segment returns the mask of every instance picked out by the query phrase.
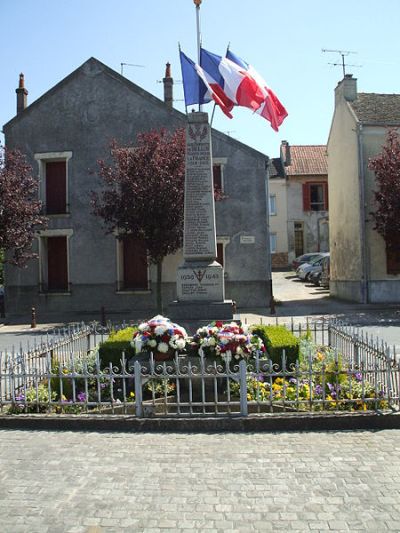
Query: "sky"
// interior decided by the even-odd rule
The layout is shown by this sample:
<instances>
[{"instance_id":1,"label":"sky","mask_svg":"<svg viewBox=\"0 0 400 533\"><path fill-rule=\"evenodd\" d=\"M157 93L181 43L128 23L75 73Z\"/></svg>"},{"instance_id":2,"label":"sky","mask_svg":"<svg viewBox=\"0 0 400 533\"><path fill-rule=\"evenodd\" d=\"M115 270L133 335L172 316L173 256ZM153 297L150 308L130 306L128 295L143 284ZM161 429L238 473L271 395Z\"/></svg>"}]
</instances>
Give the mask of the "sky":
<instances>
[{"instance_id":1,"label":"sky","mask_svg":"<svg viewBox=\"0 0 400 533\"><path fill-rule=\"evenodd\" d=\"M274 132L268 122L244 108L235 108L233 120L216 110L212 126L271 157L278 157L281 139L293 145L326 144L333 112L334 89L343 76L342 68L329 63L341 63L341 55L336 52L322 52L322 49L350 51L345 60L349 65L345 70L358 78L358 92L400 93L400 41L398 37L400 14L400 0L203 0L200 11L202 43L204 48L223 56L228 44L233 52L251 64L264 78L290 113L278 132ZM178 42L189 57L196 60L196 17L194 0L0 0L0 13L2 42L0 53L2 72L0 79L0 126L15 116L16 100L15 92L20 71L24 73L30 104L92 56L121 73L121 62L142 66L124 66L124 76L155 96L163 98L162 80L167 60L171 63L174 80L174 107L185 112L178 49ZM212 114L212 103L202 109Z\"/></svg>"}]
</instances>

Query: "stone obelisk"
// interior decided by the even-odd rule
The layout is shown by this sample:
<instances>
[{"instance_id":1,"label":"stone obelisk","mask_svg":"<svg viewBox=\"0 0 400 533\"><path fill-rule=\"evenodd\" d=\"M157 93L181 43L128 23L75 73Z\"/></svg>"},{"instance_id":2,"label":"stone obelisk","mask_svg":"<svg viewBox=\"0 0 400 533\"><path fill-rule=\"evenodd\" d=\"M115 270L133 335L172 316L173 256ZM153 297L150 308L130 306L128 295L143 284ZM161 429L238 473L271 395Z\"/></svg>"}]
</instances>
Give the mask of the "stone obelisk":
<instances>
[{"instance_id":1,"label":"stone obelisk","mask_svg":"<svg viewBox=\"0 0 400 533\"><path fill-rule=\"evenodd\" d=\"M208 123L208 114L201 112L193 112L188 115L186 131L186 170L185 179L183 263L177 270L177 301L170 305L170 313L176 318L213 320L218 319L232 319L232 300L225 300L224 279L223 267L216 261L217 254L213 178L212 169L211 129Z\"/></svg>"}]
</instances>

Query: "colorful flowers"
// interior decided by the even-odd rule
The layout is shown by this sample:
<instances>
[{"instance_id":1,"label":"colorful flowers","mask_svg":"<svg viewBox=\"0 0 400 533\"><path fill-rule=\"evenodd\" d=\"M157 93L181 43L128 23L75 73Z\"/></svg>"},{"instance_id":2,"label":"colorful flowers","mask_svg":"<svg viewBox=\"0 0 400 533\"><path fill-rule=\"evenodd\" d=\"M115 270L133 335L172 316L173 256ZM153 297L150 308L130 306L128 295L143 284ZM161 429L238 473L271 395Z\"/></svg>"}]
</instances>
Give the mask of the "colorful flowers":
<instances>
[{"instance_id":1,"label":"colorful flowers","mask_svg":"<svg viewBox=\"0 0 400 533\"><path fill-rule=\"evenodd\" d=\"M235 322L225 323L218 321L198 329L193 338L193 344L197 347L199 356L214 357L219 357L228 363L232 360L248 359L255 357L256 353L260 353L265 352L265 348L261 338L256 335L252 335L247 328L240 325Z\"/></svg>"},{"instance_id":2,"label":"colorful flowers","mask_svg":"<svg viewBox=\"0 0 400 533\"><path fill-rule=\"evenodd\" d=\"M131 343L137 354L144 351L158 353L174 355L175 352L181 352L185 349L188 339L187 333L183 327L173 323L168 318L158 315L148 321L140 324L137 331L135 332Z\"/></svg>"}]
</instances>

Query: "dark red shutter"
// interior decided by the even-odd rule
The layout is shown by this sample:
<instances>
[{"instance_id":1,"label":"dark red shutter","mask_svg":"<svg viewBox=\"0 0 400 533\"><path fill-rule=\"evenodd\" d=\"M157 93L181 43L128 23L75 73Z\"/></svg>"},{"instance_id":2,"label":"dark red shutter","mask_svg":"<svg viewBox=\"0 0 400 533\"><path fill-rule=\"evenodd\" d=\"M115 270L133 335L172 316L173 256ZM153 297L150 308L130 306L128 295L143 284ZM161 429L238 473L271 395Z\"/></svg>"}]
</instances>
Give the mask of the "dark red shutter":
<instances>
[{"instance_id":1,"label":"dark red shutter","mask_svg":"<svg viewBox=\"0 0 400 533\"><path fill-rule=\"evenodd\" d=\"M329 204L328 187L328 183L324 182L324 206L326 211L330 210L329 209Z\"/></svg>"},{"instance_id":2,"label":"dark red shutter","mask_svg":"<svg viewBox=\"0 0 400 533\"><path fill-rule=\"evenodd\" d=\"M66 212L66 161L60 161L56 162L46 162L46 210L47 214L62 214Z\"/></svg>"},{"instance_id":3,"label":"dark red shutter","mask_svg":"<svg viewBox=\"0 0 400 533\"><path fill-rule=\"evenodd\" d=\"M397 232L393 232L388 235L388 242L386 245L386 255L387 269L387 273L393 275L400 274L400 236Z\"/></svg>"},{"instance_id":4,"label":"dark red shutter","mask_svg":"<svg viewBox=\"0 0 400 533\"><path fill-rule=\"evenodd\" d=\"M67 237L61 236L59 237L48 237L47 242L48 268L48 291L68 291L68 270L67 247Z\"/></svg>"},{"instance_id":5,"label":"dark red shutter","mask_svg":"<svg viewBox=\"0 0 400 533\"><path fill-rule=\"evenodd\" d=\"M309 211L311 210L310 193L310 184L308 183L303 183L302 187L303 191L303 211Z\"/></svg>"},{"instance_id":6,"label":"dark red shutter","mask_svg":"<svg viewBox=\"0 0 400 533\"><path fill-rule=\"evenodd\" d=\"M213 165L213 176L214 190L216 189L222 191L222 177L221 166L219 165Z\"/></svg>"},{"instance_id":7,"label":"dark red shutter","mask_svg":"<svg viewBox=\"0 0 400 533\"><path fill-rule=\"evenodd\" d=\"M148 269L146 249L143 242L130 235L123 238L123 274L124 276L123 285L125 289L148 289Z\"/></svg>"},{"instance_id":8,"label":"dark red shutter","mask_svg":"<svg viewBox=\"0 0 400 533\"><path fill-rule=\"evenodd\" d=\"M224 266L224 252L223 254L224 247L222 243L217 243L217 262L222 266Z\"/></svg>"}]
</instances>

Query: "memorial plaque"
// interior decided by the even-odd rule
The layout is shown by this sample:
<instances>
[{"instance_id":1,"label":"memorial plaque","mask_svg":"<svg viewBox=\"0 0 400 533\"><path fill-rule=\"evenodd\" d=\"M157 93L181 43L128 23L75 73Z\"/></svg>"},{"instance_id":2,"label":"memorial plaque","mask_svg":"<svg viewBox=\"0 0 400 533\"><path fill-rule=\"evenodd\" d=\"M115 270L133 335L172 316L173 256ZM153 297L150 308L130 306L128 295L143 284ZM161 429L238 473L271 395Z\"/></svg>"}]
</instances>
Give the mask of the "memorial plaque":
<instances>
[{"instance_id":1,"label":"memorial plaque","mask_svg":"<svg viewBox=\"0 0 400 533\"><path fill-rule=\"evenodd\" d=\"M215 213L212 168L211 139L211 132L206 113L191 113L188 117L188 122L186 130L186 166L185 189L184 226L184 242L183 253L185 260L198 260L213 261L216 257Z\"/></svg>"},{"instance_id":2,"label":"memorial plaque","mask_svg":"<svg viewBox=\"0 0 400 533\"><path fill-rule=\"evenodd\" d=\"M186 263L179 267L177 271L177 296L179 301L224 301L224 289L223 268L216 261L208 265L203 263Z\"/></svg>"}]
</instances>

